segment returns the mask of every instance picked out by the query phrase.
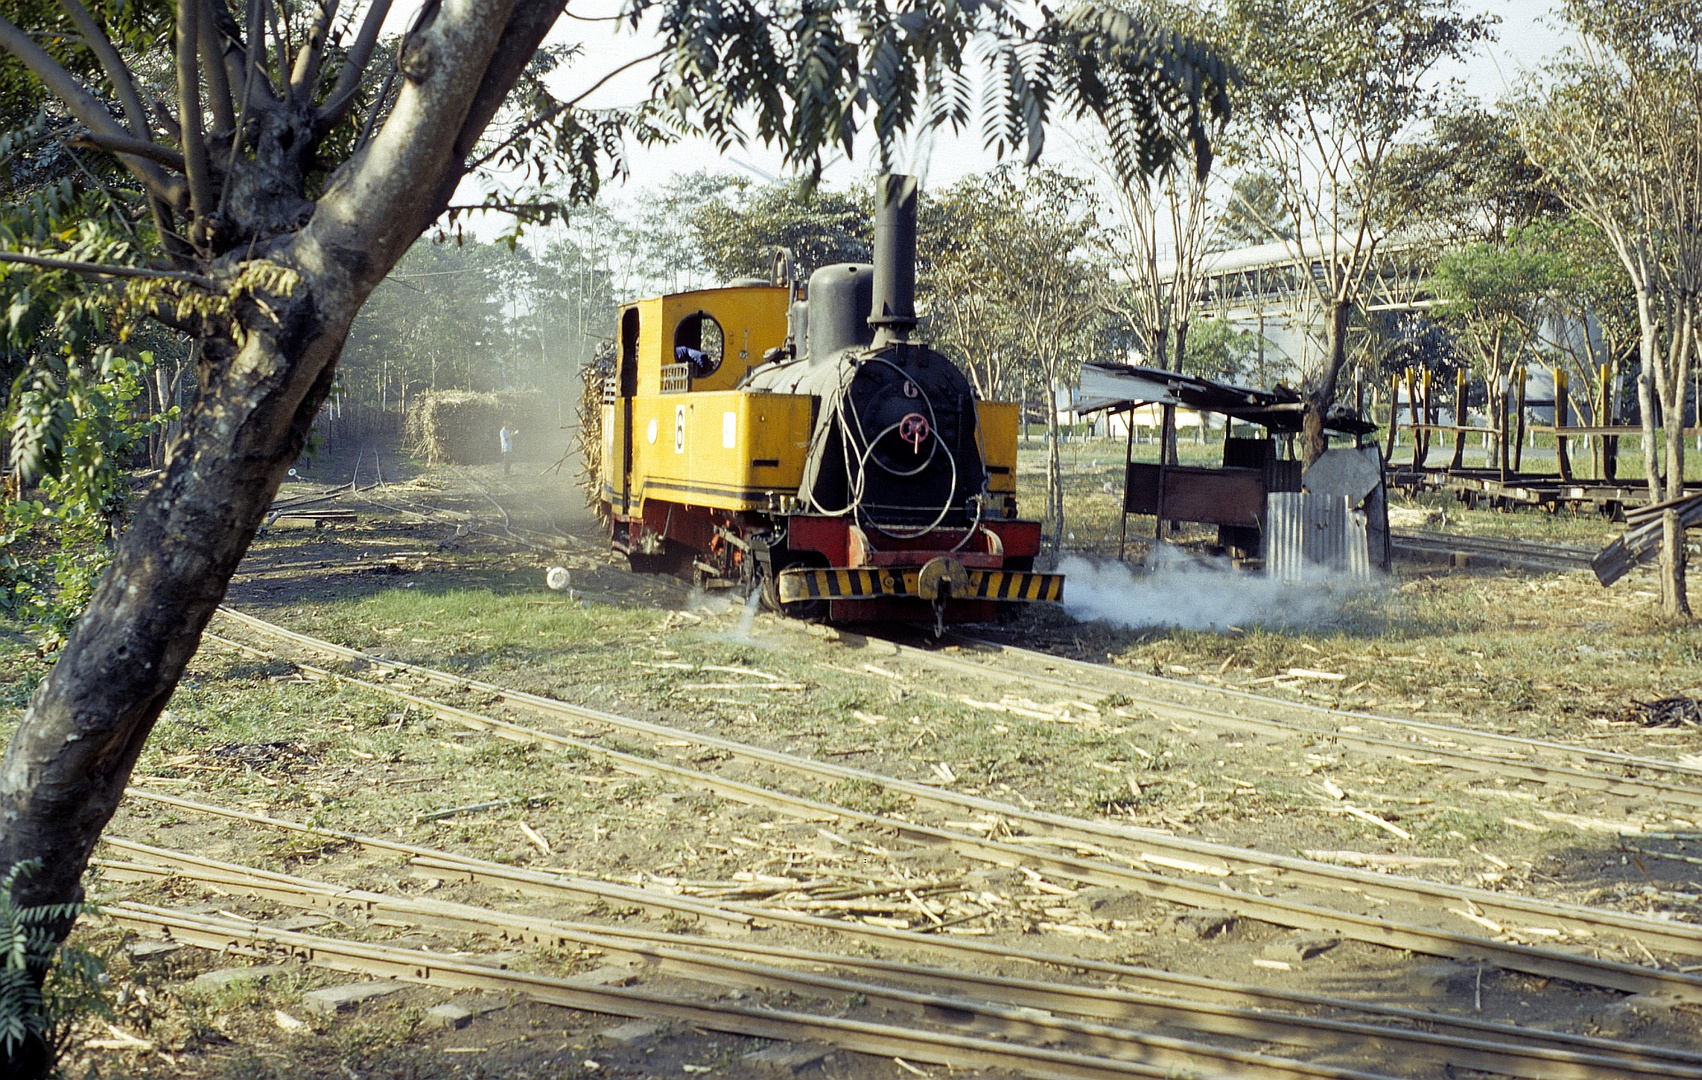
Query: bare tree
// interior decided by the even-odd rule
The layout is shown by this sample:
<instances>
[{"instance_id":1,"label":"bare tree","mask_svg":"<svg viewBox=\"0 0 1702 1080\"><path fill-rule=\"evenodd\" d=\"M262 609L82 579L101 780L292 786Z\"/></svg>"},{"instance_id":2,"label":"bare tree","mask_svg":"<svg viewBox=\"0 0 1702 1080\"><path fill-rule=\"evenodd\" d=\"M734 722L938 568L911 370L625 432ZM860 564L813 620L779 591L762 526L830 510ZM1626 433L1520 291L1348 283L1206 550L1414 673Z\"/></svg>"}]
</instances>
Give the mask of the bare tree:
<instances>
[{"instance_id":1,"label":"bare tree","mask_svg":"<svg viewBox=\"0 0 1702 1080\"><path fill-rule=\"evenodd\" d=\"M1702 286L1702 4L1692 0L1569 0L1565 13L1583 37L1582 50L1556 68L1561 81L1542 101L1520 105L1520 135L1563 199L1602 233L1622 265L1635 295L1640 365L1638 384L1646 477L1651 501L1674 500L1684 493L1683 416L1699 325L1698 288ZM1666 512L1661 551L1662 609L1670 617L1688 617L1683 532L1675 512ZM1664 482L1657 428L1664 427Z\"/></svg>"},{"instance_id":2,"label":"bare tree","mask_svg":"<svg viewBox=\"0 0 1702 1080\"><path fill-rule=\"evenodd\" d=\"M1389 157L1400 139L1437 110L1441 95L1430 83L1430 72L1441 60L1459 58L1488 34L1489 18L1460 16L1456 0L1383 0L1345 5L1329 0L1272 3L1267 0L1232 0L1229 6L1236 60L1249 85L1239 127L1244 156L1257 157L1275 180L1286 232L1296 237L1296 259L1308 265L1315 303L1322 316L1323 357L1304 387L1302 454L1308 465L1328 448L1323 425L1348 358L1350 315L1359 305L1381 236L1373 229Z\"/></svg>"},{"instance_id":3,"label":"bare tree","mask_svg":"<svg viewBox=\"0 0 1702 1080\"><path fill-rule=\"evenodd\" d=\"M1169 170L1154 178L1133 184L1113 183L1119 228L1105 237L1111 262L1128 284L1128 289L1107 291L1107 306L1145 346L1148 365L1181 372L1187 352L1188 329L1204 282L1208 248L1219 214L1208 198L1208 177L1195 172ZM1174 409L1164 408L1161 441L1163 460L1175 465L1177 456Z\"/></svg>"}]
</instances>

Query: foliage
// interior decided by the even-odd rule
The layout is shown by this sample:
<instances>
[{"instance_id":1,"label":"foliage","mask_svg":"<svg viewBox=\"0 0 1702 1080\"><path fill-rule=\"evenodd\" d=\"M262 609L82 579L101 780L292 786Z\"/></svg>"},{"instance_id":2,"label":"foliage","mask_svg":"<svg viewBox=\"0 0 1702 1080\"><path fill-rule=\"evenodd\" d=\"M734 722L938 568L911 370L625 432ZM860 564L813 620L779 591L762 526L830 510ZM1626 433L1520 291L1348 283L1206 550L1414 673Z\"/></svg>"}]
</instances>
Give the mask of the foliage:
<instances>
[{"instance_id":1,"label":"foliage","mask_svg":"<svg viewBox=\"0 0 1702 1080\"><path fill-rule=\"evenodd\" d=\"M1638 348L1639 332L1636 296L1621 264L1599 230L1579 216L1569 215L1561 220L1540 222L1529 229L1542 248L1553 253L1554 286L1548 300L1556 318L1541 322L1542 351L1557 363L1562 357L1572 368L1573 395L1591 423L1616 423L1623 374L1632 371ZM1599 414L1596 404L1602 392L1602 366L1606 365L1611 393L1606 415Z\"/></svg>"},{"instance_id":2,"label":"foliage","mask_svg":"<svg viewBox=\"0 0 1702 1080\"><path fill-rule=\"evenodd\" d=\"M982 396L1010 399L1020 386L1054 403L1076 379L1081 361L1099 353L1105 319L1102 302L1107 279L1106 267L1098 261L1100 204L1087 181L1046 167L1020 174L1006 164L983 176L969 177L941 193L932 216L938 238L924 296L932 312L931 333L936 344L965 367ZM1050 447L1046 512L1055 552L1065 534L1057 407L1046 409Z\"/></svg>"},{"instance_id":3,"label":"foliage","mask_svg":"<svg viewBox=\"0 0 1702 1080\"><path fill-rule=\"evenodd\" d=\"M1432 227L1449 239L1481 237L1500 243L1509 232L1564 213L1564 207L1518 139L1515 119L1504 111L1488 111L1474 100L1461 100L1432 116L1429 134L1397 147L1389 156L1383 218L1389 228Z\"/></svg>"},{"instance_id":4,"label":"foliage","mask_svg":"<svg viewBox=\"0 0 1702 1080\"><path fill-rule=\"evenodd\" d=\"M1462 365L1455 335L1421 311L1385 312L1372 326L1373 333L1387 343L1372 370L1386 376L1399 376L1409 368L1428 370L1435 374L1452 373Z\"/></svg>"},{"instance_id":5,"label":"foliage","mask_svg":"<svg viewBox=\"0 0 1702 1080\"><path fill-rule=\"evenodd\" d=\"M60 944L63 928L80 915L96 910L91 905L76 903L18 907L12 893L19 880L34 873L38 865L27 861L12 865L0 883L0 1050L15 1056L26 1044L37 1041L52 1065L66 1047L74 1021L90 1013L109 1018L113 1015L99 986L100 960L85 951Z\"/></svg>"},{"instance_id":6,"label":"foliage","mask_svg":"<svg viewBox=\"0 0 1702 1080\"><path fill-rule=\"evenodd\" d=\"M1259 377L1258 364L1259 342L1258 335L1250 331L1238 329L1227 318L1202 318L1191 322L1185 346L1186 355L1180 368L1184 373L1239 385L1253 385Z\"/></svg>"},{"instance_id":7,"label":"foliage","mask_svg":"<svg viewBox=\"0 0 1702 1080\"><path fill-rule=\"evenodd\" d=\"M134 448L149 428L171 420L175 412L141 419L133 406L141 392L140 373L154 360L149 352L132 361L103 346L88 365L68 358L51 357L14 396L14 445L24 445L34 457L20 454L20 475L27 461L39 461L35 498L6 499L0 521L0 606L39 631L43 650L53 652L63 643L92 594L95 582L110 560L112 537L128 505L127 469Z\"/></svg>"},{"instance_id":8,"label":"foliage","mask_svg":"<svg viewBox=\"0 0 1702 1080\"><path fill-rule=\"evenodd\" d=\"M818 187L813 190L801 180L796 179L755 186L740 180L726 186L699 204L689 221L706 269L723 282L746 276L767 278L772 274L775 248L784 248L792 253L794 272L803 278L824 265L870 261L872 199L869 192L848 193Z\"/></svg>"},{"instance_id":9,"label":"foliage","mask_svg":"<svg viewBox=\"0 0 1702 1080\"><path fill-rule=\"evenodd\" d=\"M1241 173L1233 182L1214 239L1214 246L1225 249L1296 239L1293 223L1286 219L1282 194L1276 179L1263 170L1256 169Z\"/></svg>"},{"instance_id":10,"label":"foliage","mask_svg":"<svg viewBox=\"0 0 1702 1080\"><path fill-rule=\"evenodd\" d=\"M16 481L0 498L0 606L38 630L44 650L57 650L81 612L109 559L111 538L126 509L129 487L125 473L141 440L176 417L170 408L145 416L142 380L155 364L154 353L125 338L124 292L73 273L0 266L0 346L5 353L5 414ZM77 152L56 141L63 133L43 112L0 138L0 158L12 200L0 204L0 248L33 253L49 246L78 259L124 265L136 261L140 211L131 192L115 191L92 169L74 167Z\"/></svg>"},{"instance_id":11,"label":"foliage","mask_svg":"<svg viewBox=\"0 0 1702 1080\"><path fill-rule=\"evenodd\" d=\"M1318 247L1317 273L1303 275L1323 316L1323 354L1306 377L1303 459L1313 462L1328 445L1321 426L1348 358L1350 314L1361 306L1382 237L1377 216L1388 200L1389 160L1398 143L1441 109L1443 92L1429 76L1439 62L1462 59L1491 32L1491 17L1462 15L1457 0L1381 0L1345 6L1332 0L1229 0L1236 61L1249 83L1238 154L1271 175L1285 225L1302 243Z\"/></svg>"},{"instance_id":12,"label":"foliage","mask_svg":"<svg viewBox=\"0 0 1702 1080\"><path fill-rule=\"evenodd\" d=\"M1515 353L1530 343L1542 304L1552 287L1557 271L1558 258L1529 235L1515 232L1504 245L1484 241L1459 247L1441 258L1431 278L1431 289L1439 302L1433 313L1442 321L1459 328L1460 335L1473 342L1480 360L1494 351L1489 342L1496 334L1507 340L1502 343Z\"/></svg>"},{"instance_id":13,"label":"foliage","mask_svg":"<svg viewBox=\"0 0 1702 1080\"><path fill-rule=\"evenodd\" d=\"M1693 0L1568 0L1564 12L1582 39L1581 48L1557 68L1554 86L1517 104L1521 139L1563 201L1600 233L1621 263L1635 300L1639 335L1638 399L1645 436L1642 441L1651 502L1683 494L1685 442L1681 423L1665 423L1664 456L1654 435L1661 418L1683 417L1702 312L1697 282L1702 281L1702 140L1697 137L1698 118L1702 116L1702 3ZM1662 599L1667 615L1688 617L1682 532L1669 517L1662 545Z\"/></svg>"}]
</instances>

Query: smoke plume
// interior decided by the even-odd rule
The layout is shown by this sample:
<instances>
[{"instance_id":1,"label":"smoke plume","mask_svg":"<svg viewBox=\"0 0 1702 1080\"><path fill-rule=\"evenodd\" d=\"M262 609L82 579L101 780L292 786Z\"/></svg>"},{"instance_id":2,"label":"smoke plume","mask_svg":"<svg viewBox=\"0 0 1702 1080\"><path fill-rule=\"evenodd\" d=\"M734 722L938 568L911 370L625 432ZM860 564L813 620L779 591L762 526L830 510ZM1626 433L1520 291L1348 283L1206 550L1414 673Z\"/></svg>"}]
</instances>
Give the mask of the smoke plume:
<instances>
[{"instance_id":1,"label":"smoke plume","mask_svg":"<svg viewBox=\"0 0 1702 1080\"><path fill-rule=\"evenodd\" d=\"M1163 627L1209 630L1265 625L1289 626L1327 622L1339 615L1344 604L1372 587L1364 581L1310 578L1303 584L1290 584L1236 568L1227 560L1200 557L1163 545L1156 566L1145 570L1120 562L1095 562L1076 556L1065 557L1059 569L1066 575L1063 606L1073 617L1085 621L1101 620L1116 626L1130 628Z\"/></svg>"}]
</instances>

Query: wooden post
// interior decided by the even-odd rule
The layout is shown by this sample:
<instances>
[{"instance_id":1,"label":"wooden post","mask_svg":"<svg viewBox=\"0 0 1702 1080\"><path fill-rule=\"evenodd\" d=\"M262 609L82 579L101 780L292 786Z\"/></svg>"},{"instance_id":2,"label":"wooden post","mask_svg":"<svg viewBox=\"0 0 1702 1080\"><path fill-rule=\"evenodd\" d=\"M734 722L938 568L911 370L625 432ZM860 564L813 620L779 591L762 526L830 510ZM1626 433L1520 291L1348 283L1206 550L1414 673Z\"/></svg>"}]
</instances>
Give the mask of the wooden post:
<instances>
[{"instance_id":1,"label":"wooden post","mask_svg":"<svg viewBox=\"0 0 1702 1080\"><path fill-rule=\"evenodd\" d=\"M1572 469L1568 454L1568 437L1561 433L1569 425L1569 374L1566 369L1557 367L1553 370L1554 394L1554 421L1556 429L1556 447L1557 465L1562 481L1569 482L1573 481Z\"/></svg>"},{"instance_id":2,"label":"wooden post","mask_svg":"<svg viewBox=\"0 0 1702 1080\"><path fill-rule=\"evenodd\" d=\"M1527 372L1522 364L1515 368L1516 387L1515 392L1515 423L1513 443L1513 458L1512 469L1515 475L1521 473L1522 451L1526 429L1524 412L1525 408Z\"/></svg>"},{"instance_id":3,"label":"wooden post","mask_svg":"<svg viewBox=\"0 0 1702 1080\"><path fill-rule=\"evenodd\" d=\"M1354 376L1355 418L1364 418L1364 391L1363 368L1356 366ZM1357 432L1354 436L1354 446L1357 450L1363 446L1363 435Z\"/></svg>"},{"instance_id":4,"label":"wooden post","mask_svg":"<svg viewBox=\"0 0 1702 1080\"><path fill-rule=\"evenodd\" d=\"M1125 414L1126 425L1125 473L1122 489L1119 494L1120 514L1120 527L1119 560L1125 559L1127 532L1127 493L1128 469L1132 459L1135 407L1132 401Z\"/></svg>"},{"instance_id":5,"label":"wooden post","mask_svg":"<svg viewBox=\"0 0 1702 1080\"><path fill-rule=\"evenodd\" d=\"M1409 413L1413 429L1413 467L1415 471L1422 470L1424 463L1422 416L1419 410L1418 375L1415 369L1407 368L1407 382Z\"/></svg>"},{"instance_id":6,"label":"wooden post","mask_svg":"<svg viewBox=\"0 0 1702 1080\"><path fill-rule=\"evenodd\" d=\"M1454 449L1449 468L1458 469L1463 466L1463 454L1466 437L1465 429L1468 413L1468 374L1466 368L1462 367L1456 371L1455 390L1455 432Z\"/></svg>"},{"instance_id":7,"label":"wooden post","mask_svg":"<svg viewBox=\"0 0 1702 1080\"><path fill-rule=\"evenodd\" d=\"M1504 483L1507 479L1509 457L1508 436L1509 432L1508 413L1508 395L1510 388L1510 371L1509 376L1497 381L1494 389L1495 399L1494 411L1499 417L1498 431L1495 438L1498 474L1500 480Z\"/></svg>"},{"instance_id":8,"label":"wooden post","mask_svg":"<svg viewBox=\"0 0 1702 1080\"><path fill-rule=\"evenodd\" d=\"M1433 370L1424 367L1421 380L1424 419L1425 427L1422 434L1424 462L1427 467L1433 434L1433 427L1438 420L1434 389Z\"/></svg>"},{"instance_id":9,"label":"wooden post","mask_svg":"<svg viewBox=\"0 0 1702 1080\"><path fill-rule=\"evenodd\" d=\"M1383 458L1385 462L1391 462L1395 451L1398 433L1399 389L1400 377L1398 373L1391 378L1391 396L1387 446Z\"/></svg>"},{"instance_id":10,"label":"wooden post","mask_svg":"<svg viewBox=\"0 0 1702 1080\"><path fill-rule=\"evenodd\" d=\"M1613 365L1603 364L1600 369L1601 403L1597 413L1597 423L1603 426L1610 426L1617 422L1614 405L1617 397L1611 384ZM1619 436L1603 435L1601 441L1601 478L1610 481L1617 479L1617 460L1619 445Z\"/></svg>"},{"instance_id":11,"label":"wooden post","mask_svg":"<svg viewBox=\"0 0 1702 1080\"><path fill-rule=\"evenodd\" d=\"M1157 508L1162 513L1164 502L1164 493L1165 471L1171 464L1178 464L1176 426L1176 407L1172 404L1161 405L1162 428L1160 454L1159 486L1157 500ZM1164 522L1161 513L1154 531L1162 540L1164 529Z\"/></svg>"}]
</instances>

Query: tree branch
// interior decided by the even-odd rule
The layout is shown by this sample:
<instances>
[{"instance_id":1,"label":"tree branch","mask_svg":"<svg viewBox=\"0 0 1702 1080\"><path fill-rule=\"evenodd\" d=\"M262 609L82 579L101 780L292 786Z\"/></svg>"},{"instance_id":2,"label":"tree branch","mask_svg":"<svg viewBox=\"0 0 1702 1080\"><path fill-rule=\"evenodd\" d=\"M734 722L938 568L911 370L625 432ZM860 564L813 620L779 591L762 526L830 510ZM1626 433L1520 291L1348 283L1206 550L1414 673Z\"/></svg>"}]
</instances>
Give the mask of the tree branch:
<instances>
[{"instance_id":1,"label":"tree branch","mask_svg":"<svg viewBox=\"0 0 1702 1080\"><path fill-rule=\"evenodd\" d=\"M231 179L244 142L244 130L253 92L257 84L264 81L258 60L264 55L262 0L249 0L249 16L248 39L252 46L244 52L246 70L243 74L243 93L231 140L230 151L225 168L225 182L220 191L218 213L222 215L232 186ZM253 42L261 42L259 48L252 47Z\"/></svg>"},{"instance_id":2,"label":"tree branch","mask_svg":"<svg viewBox=\"0 0 1702 1080\"><path fill-rule=\"evenodd\" d=\"M205 141L198 64L198 46L201 0L177 0L176 69L180 103L180 121L192 218L201 218L211 210L213 203Z\"/></svg>"},{"instance_id":3,"label":"tree branch","mask_svg":"<svg viewBox=\"0 0 1702 1080\"><path fill-rule=\"evenodd\" d=\"M213 0L209 8L233 98L248 98L258 109L276 104L276 95L265 73L265 44L263 20L256 24L251 18L247 33L222 0ZM250 86L250 80L257 71L260 76L258 85ZM246 42L256 43L251 50Z\"/></svg>"},{"instance_id":4,"label":"tree branch","mask_svg":"<svg viewBox=\"0 0 1702 1080\"><path fill-rule=\"evenodd\" d=\"M305 103L310 99L313 86L317 80L324 54L325 42L339 5L339 0L320 0L320 15L298 55L290 78L289 92L293 100Z\"/></svg>"},{"instance_id":5,"label":"tree branch","mask_svg":"<svg viewBox=\"0 0 1702 1080\"><path fill-rule=\"evenodd\" d=\"M345 64L318 119L316 127L322 133L327 132L343 119L354 100L375 46L379 32L391 6L391 0L373 0L349 53Z\"/></svg>"},{"instance_id":6,"label":"tree branch","mask_svg":"<svg viewBox=\"0 0 1702 1080\"><path fill-rule=\"evenodd\" d=\"M277 88L280 96L288 96L288 78L291 69L289 59L290 43L284 31L288 30L288 22L285 18L281 27L278 11L272 4L263 0L267 18L270 24L275 52L275 61L278 70L280 83Z\"/></svg>"},{"instance_id":7,"label":"tree branch","mask_svg":"<svg viewBox=\"0 0 1702 1080\"><path fill-rule=\"evenodd\" d=\"M113 153L145 158L179 172L185 172L185 160L182 154L163 145L146 140L123 136L104 135L91 132L71 137L67 142L72 146L105 150Z\"/></svg>"},{"instance_id":8,"label":"tree branch","mask_svg":"<svg viewBox=\"0 0 1702 1080\"><path fill-rule=\"evenodd\" d=\"M113 86L123 108L133 136L138 139L148 139L151 130L129 69L120 58L103 29L78 0L59 0L87 45L99 60Z\"/></svg>"},{"instance_id":9,"label":"tree branch","mask_svg":"<svg viewBox=\"0 0 1702 1080\"><path fill-rule=\"evenodd\" d=\"M45 88L65 104L74 117L95 133L107 136L129 137L124 127L117 122L103 104L84 88L63 68L55 62L26 33L0 15L0 48L12 54L42 82ZM173 203L179 194L171 178L150 161L134 157L125 157L125 165L155 196Z\"/></svg>"},{"instance_id":10,"label":"tree branch","mask_svg":"<svg viewBox=\"0 0 1702 1080\"><path fill-rule=\"evenodd\" d=\"M460 163L465 160L514 85L526 64L530 62L543 38L558 19L567 0L518 0L505 27L469 109L454 146L453 160Z\"/></svg>"},{"instance_id":11,"label":"tree branch","mask_svg":"<svg viewBox=\"0 0 1702 1080\"><path fill-rule=\"evenodd\" d=\"M209 92L215 133L230 132L235 128L234 101L225 62L223 45L214 22L214 15L208 0L202 0L198 18L198 41Z\"/></svg>"},{"instance_id":12,"label":"tree branch","mask_svg":"<svg viewBox=\"0 0 1702 1080\"><path fill-rule=\"evenodd\" d=\"M213 280L202 275L186 272L99 264L75 260L67 260L0 251L0 263L9 263L89 275L147 279L160 279L180 281L210 291L216 291L217 287Z\"/></svg>"},{"instance_id":13,"label":"tree branch","mask_svg":"<svg viewBox=\"0 0 1702 1080\"><path fill-rule=\"evenodd\" d=\"M369 142L378 119L383 111L398 73L394 68L387 74L378 96L373 103L370 111L363 124L355 145L357 150Z\"/></svg>"}]
</instances>

